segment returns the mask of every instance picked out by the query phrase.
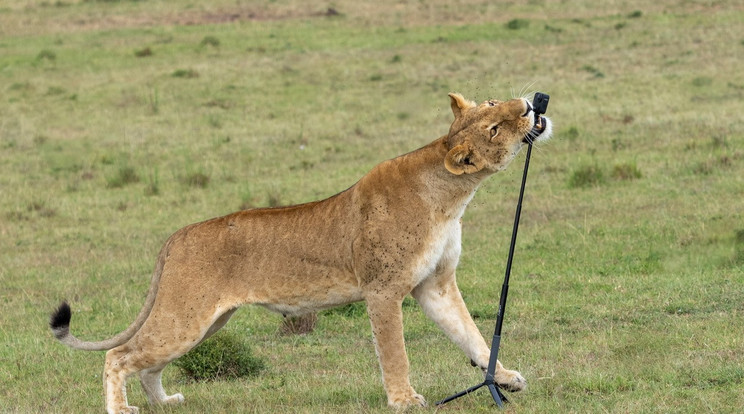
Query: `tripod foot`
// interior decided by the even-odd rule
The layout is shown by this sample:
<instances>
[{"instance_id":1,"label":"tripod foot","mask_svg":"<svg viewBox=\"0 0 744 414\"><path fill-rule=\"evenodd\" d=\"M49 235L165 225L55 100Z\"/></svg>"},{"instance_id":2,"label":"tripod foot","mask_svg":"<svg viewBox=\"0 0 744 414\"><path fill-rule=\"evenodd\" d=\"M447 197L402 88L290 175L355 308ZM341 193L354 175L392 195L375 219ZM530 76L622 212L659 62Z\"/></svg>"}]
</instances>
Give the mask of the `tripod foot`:
<instances>
[{"instance_id":1,"label":"tripod foot","mask_svg":"<svg viewBox=\"0 0 744 414\"><path fill-rule=\"evenodd\" d=\"M503 408L503 404L509 402L508 400L503 394L499 388L493 384L488 384L489 391L490 391L494 401L497 405L499 408Z\"/></svg>"},{"instance_id":2,"label":"tripod foot","mask_svg":"<svg viewBox=\"0 0 744 414\"><path fill-rule=\"evenodd\" d=\"M458 398L471 393L479 389L484 386L488 388L492 396L494 401L499 408L504 408L504 404L509 402L507 398L502 393L498 386L491 382L488 381L469 388L468 389L453 395L435 403L436 406L439 406Z\"/></svg>"}]
</instances>

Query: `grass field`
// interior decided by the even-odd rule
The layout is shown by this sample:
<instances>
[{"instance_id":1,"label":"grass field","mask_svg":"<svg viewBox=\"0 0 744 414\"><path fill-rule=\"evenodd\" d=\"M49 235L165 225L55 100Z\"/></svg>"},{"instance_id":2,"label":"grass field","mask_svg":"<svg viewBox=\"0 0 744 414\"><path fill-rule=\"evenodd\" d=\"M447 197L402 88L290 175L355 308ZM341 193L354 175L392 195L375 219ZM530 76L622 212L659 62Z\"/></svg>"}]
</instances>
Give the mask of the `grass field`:
<instances>
[{"instance_id":1,"label":"grass field","mask_svg":"<svg viewBox=\"0 0 744 414\"><path fill-rule=\"evenodd\" d=\"M158 250L170 233L187 224L248 207L291 204L327 197L350 186L376 163L422 146L447 132L452 117L447 92L457 91L472 99L507 98L538 89L551 95L549 113L556 126L555 139L533 151L500 354L505 366L521 371L530 384L526 392L513 395L505 412L542 413L736 413L744 410L744 81L744 7L737 1L609 1L596 8L590 0L504 2L467 0L335 2L267 1L0 1L0 412L102 412L102 354L73 351L57 343L47 329L48 315L63 298L74 308L73 333L84 339L103 339L127 327L141 307ZM315 413L388 412L367 318L362 307L321 313L315 332L304 336L279 336L280 316L259 308L240 309L225 329L243 334L267 367L258 377L232 382L188 383L174 366L165 370L165 390L184 393L186 404L166 409L149 407L137 379L130 380L129 402L147 412L187 413L282 412ZM459 284L470 310L487 339L492 333L524 155L481 187L465 216ZM405 302L404 315L413 386L431 402L482 381L481 375L412 302ZM420 412L494 412L488 393L479 392L439 409L428 407Z\"/></svg>"}]
</instances>

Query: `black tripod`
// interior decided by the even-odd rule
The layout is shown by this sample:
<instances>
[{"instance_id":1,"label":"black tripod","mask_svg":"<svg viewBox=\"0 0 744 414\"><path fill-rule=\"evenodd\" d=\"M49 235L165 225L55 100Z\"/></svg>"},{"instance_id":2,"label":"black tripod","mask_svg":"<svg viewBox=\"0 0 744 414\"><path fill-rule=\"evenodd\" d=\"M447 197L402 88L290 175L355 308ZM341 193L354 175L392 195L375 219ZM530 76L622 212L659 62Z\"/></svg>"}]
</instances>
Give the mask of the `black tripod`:
<instances>
[{"instance_id":1,"label":"black tripod","mask_svg":"<svg viewBox=\"0 0 744 414\"><path fill-rule=\"evenodd\" d=\"M508 401L496 384L494 380L495 371L500 344L502 327L509 285L509 281L520 217L522 204L532 147L532 138L529 133L525 138L528 142L528 146L521 185L515 216L514 224L505 272L505 276L501 292L499 307L494 334L492 340L489 362L484 381L481 383L437 402L436 405L441 405L475 391L484 386L488 388L492 396L495 403L501 408L503 408L503 403ZM536 125L540 115L545 113L548 104L549 96L541 93L536 93L533 102L533 110L535 114Z\"/></svg>"}]
</instances>

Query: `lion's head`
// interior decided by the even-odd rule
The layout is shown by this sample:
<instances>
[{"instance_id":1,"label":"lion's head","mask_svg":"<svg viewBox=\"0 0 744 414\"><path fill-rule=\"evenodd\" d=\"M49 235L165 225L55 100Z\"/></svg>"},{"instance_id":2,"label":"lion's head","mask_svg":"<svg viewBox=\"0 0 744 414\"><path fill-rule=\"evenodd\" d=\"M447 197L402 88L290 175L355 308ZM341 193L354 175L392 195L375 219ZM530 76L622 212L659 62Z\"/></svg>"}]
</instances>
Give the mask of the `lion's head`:
<instances>
[{"instance_id":1,"label":"lion's head","mask_svg":"<svg viewBox=\"0 0 744 414\"><path fill-rule=\"evenodd\" d=\"M535 142L548 140L552 132L552 123L545 117L537 117L537 121L531 105L527 100L522 98L505 101L489 100L478 105L457 93L450 93L451 106L455 119L450 128L447 141L449 151L445 159L445 168L454 174L494 173L504 169L515 157L523 145L530 141Z\"/></svg>"}]
</instances>

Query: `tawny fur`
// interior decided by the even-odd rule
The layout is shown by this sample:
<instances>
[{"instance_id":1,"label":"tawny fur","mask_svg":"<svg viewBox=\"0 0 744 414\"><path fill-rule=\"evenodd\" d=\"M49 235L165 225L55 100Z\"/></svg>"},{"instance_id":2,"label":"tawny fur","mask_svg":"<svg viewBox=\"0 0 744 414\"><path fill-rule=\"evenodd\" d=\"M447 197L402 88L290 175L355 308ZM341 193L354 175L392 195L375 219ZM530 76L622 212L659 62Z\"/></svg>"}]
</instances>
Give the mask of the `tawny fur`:
<instances>
[{"instance_id":1,"label":"tawny fur","mask_svg":"<svg viewBox=\"0 0 744 414\"><path fill-rule=\"evenodd\" d=\"M426 312L481 370L487 367L490 350L468 313L455 281L455 271L460 254L461 216L482 180L506 167L522 147L535 122L527 100L487 101L479 106L457 94L449 94L455 119L447 134L418 150L379 164L351 188L325 200L288 207L246 210L188 226L173 234L160 252L145 305L134 323L121 334L101 342L80 341L69 333L69 308L65 303L53 317L52 328L59 341L78 349L107 351L104 372L106 408L109 413L135 413L138 408L127 405L126 379L137 372L151 404L183 402L181 394L167 396L160 382L163 368L221 328L240 305L257 304L287 315L298 315L356 301L366 301L389 406L425 405L425 399L414 391L409 381L409 365L404 344L401 304L406 295L411 294ZM520 373L504 369L499 362L495 379L503 388L517 392L527 385ZM544 133L535 139L544 140L550 136L550 121Z\"/></svg>"}]
</instances>

